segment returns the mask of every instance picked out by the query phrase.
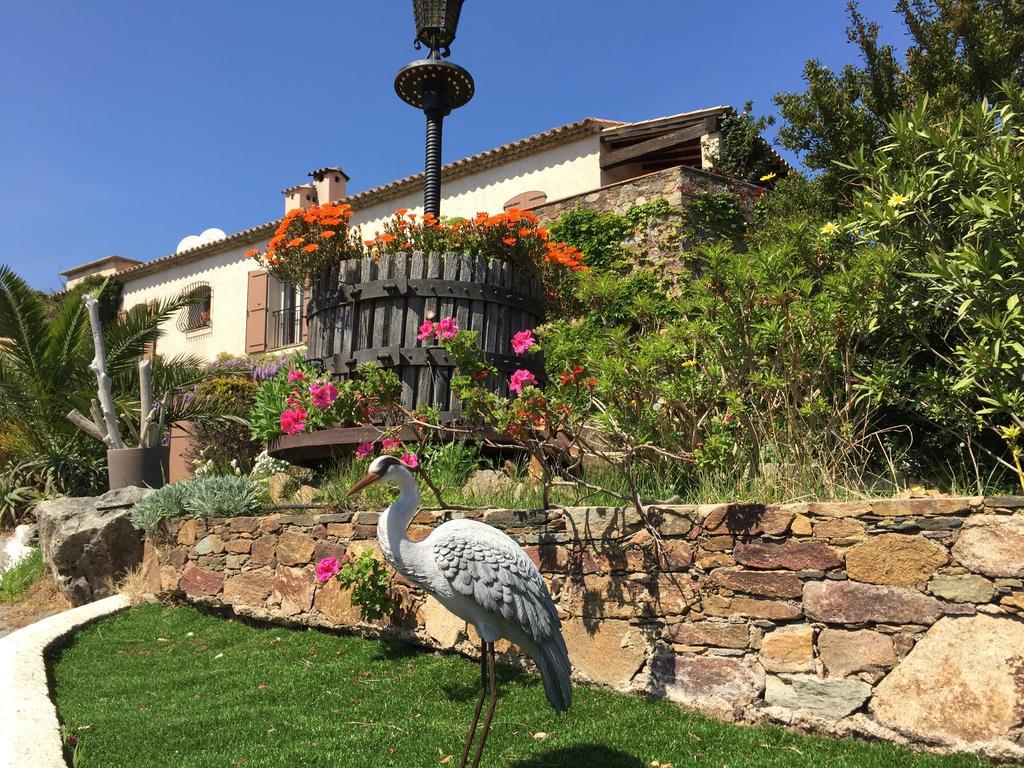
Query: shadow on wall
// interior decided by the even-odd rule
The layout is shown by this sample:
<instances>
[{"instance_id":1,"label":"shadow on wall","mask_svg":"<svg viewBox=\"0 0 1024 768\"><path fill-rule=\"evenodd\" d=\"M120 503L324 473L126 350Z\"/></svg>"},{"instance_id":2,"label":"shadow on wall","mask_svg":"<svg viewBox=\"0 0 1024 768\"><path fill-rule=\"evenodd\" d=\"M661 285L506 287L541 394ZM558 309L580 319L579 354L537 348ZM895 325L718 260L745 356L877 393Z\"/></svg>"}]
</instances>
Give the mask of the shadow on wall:
<instances>
[{"instance_id":1,"label":"shadow on wall","mask_svg":"<svg viewBox=\"0 0 1024 768\"><path fill-rule=\"evenodd\" d=\"M553 750L529 759L511 764L513 768L579 768L583 766L592 766L604 768L645 768L642 761L621 751L594 744L587 744Z\"/></svg>"}]
</instances>

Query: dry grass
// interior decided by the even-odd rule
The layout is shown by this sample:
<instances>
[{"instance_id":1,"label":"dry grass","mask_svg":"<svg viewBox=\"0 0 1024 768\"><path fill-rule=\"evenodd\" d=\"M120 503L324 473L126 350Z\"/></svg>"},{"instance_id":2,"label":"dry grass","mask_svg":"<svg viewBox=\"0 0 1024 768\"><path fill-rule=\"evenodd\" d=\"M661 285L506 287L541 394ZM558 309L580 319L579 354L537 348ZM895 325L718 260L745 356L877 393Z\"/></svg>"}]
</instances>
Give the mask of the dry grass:
<instances>
[{"instance_id":1,"label":"dry grass","mask_svg":"<svg viewBox=\"0 0 1024 768\"><path fill-rule=\"evenodd\" d=\"M117 592L128 597L132 605L138 605L144 602L151 602L153 597L149 586L144 563L126 572L116 587Z\"/></svg>"},{"instance_id":2,"label":"dry grass","mask_svg":"<svg viewBox=\"0 0 1024 768\"><path fill-rule=\"evenodd\" d=\"M73 607L60 590L53 576L47 573L26 590L23 597L15 604L0 605L0 636L4 635L46 617Z\"/></svg>"}]
</instances>

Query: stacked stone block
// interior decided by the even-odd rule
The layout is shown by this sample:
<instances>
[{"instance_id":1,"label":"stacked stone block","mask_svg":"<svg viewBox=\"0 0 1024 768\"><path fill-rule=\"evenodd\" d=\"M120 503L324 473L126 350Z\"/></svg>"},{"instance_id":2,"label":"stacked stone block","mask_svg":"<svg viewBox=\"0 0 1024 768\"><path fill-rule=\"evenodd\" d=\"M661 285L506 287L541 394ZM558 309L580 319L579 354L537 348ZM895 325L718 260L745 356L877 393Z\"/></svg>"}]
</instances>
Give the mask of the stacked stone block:
<instances>
[{"instance_id":1,"label":"stacked stone block","mask_svg":"<svg viewBox=\"0 0 1024 768\"><path fill-rule=\"evenodd\" d=\"M468 514L506 531L519 542L542 571L559 608L575 674L581 680L667 698L731 720L775 721L837 734L857 734L1006 757L1024 754L1024 498L977 497L784 504L667 505L648 509L589 507L542 510L422 511L413 522L409 537L419 541L443 520ZM394 580L399 607L392 619L367 626L336 581L317 586L313 566L323 557L375 548L377 512L324 511L318 514L270 514L265 517L175 521L161 538L147 543L148 574L153 591L173 592L195 602L230 605L238 613L266 620L390 633L430 647L474 653L476 634L402 578ZM515 647L501 647L508 660L517 661Z\"/></svg>"}]
</instances>

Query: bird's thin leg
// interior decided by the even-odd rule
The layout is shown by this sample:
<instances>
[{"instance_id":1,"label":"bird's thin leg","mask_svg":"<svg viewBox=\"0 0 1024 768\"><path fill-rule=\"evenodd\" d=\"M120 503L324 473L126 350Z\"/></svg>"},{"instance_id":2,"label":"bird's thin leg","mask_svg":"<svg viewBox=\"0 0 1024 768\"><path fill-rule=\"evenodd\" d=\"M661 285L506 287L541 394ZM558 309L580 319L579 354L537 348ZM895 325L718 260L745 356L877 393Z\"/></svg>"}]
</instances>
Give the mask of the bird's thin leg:
<instances>
[{"instance_id":1,"label":"bird's thin leg","mask_svg":"<svg viewBox=\"0 0 1024 768\"><path fill-rule=\"evenodd\" d=\"M489 688L490 700L487 714L485 718L481 735L475 755L473 764L473 768L478 768L490 729L493 717L497 704L498 693L496 679L496 664L494 644L488 642L489 676Z\"/></svg>"},{"instance_id":2,"label":"bird's thin leg","mask_svg":"<svg viewBox=\"0 0 1024 768\"><path fill-rule=\"evenodd\" d=\"M487 644L481 639L481 688L463 752L462 757L459 764L459 768L465 768L469 753L476 731L483 704L484 699L487 693L488 678L487 651Z\"/></svg>"}]
</instances>

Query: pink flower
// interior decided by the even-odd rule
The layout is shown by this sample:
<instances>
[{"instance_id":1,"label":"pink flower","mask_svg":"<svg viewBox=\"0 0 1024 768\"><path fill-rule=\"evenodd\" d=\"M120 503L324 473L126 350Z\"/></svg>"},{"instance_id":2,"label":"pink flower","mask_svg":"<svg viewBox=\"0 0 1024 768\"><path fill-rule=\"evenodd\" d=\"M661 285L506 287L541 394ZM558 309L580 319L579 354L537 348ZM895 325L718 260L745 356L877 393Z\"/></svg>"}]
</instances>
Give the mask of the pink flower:
<instances>
[{"instance_id":1,"label":"pink flower","mask_svg":"<svg viewBox=\"0 0 1024 768\"><path fill-rule=\"evenodd\" d=\"M417 337L419 341L423 341L434 335L434 323L428 319L421 324Z\"/></svg>"},{"instance_id":2,"label":"pink flower","mask_svg":"<svg viewBox=\"0 0 1024 768\"><path fill-rule=\"evenodd\" d=\"M448 340L456 336L460 330L457 325L454 317L447 317L439 321L436 327L436 334L439 339Z\"/></svg>"},{"instance_id":3,"label":"pink flower","mask_svg":"<svg viewBox=\"0 0 1024 768\"><path fill-rule=\"evenodd\" d=\"M403 463L410 468L417 468L419 464L419 460L416 453L405 453L399 458Z\"/></svg>"},{"instance_id":4,"label":"pink flower","mask_svg":"<svg viewBox=\"0 0 1024 768\"><path fill-rule=\"evenodd\" d=\"M324 409L328 408L338 398L338 391L331 381L323 384L315 383L310 386L310 393L312 397L313 403L317 408Z\"/></svg>"},{"instance_id":5,"label":"pink flower","mask_svg":"<svg viewBox=\"0 0 1024 768\"><path fill-rule=\"evenodd\" d=\"M523 369L519 369L512 374L509 381L509 389L517 394L520 393L525 386L535 384L537 380L535 376L530 371Z\"/></svg>"},{"instance_id":6,"label":"pink flower","mask_svg":"<svg viewBox=\"0 0 1024 768\"><path fill-rule=\"evenodd\" d=\"M288 373L288 382L299 381L303 381L305 377L304 373L300 370L291 367Z\"/></svg>"},{"instance_id":7,"label":"pink flower","mask_svg":"<svg viewBox=\"0 0 1024 768\"><path fill-rule=\"evenodd\" d=\"M355 456L360 459L364 458L373 452L373 444L368 442L362 442L356 449Z\"/></svg>"},{"instance_id":8,"label":"pink flower","mask_svg":"<svg viewBox=\"0 0 1024 768\"><path fill-rule=\"evenodd\" d=\"M326 582L334 576L341 570L341 566L335 557L327 557L319 561L316 567L316 579L318 583L322 584Z\"/></svg>"},{"instance_id":9,"label":"pink flower","mask_svg":"<svg viewBox=\"0 0 1024 768\"><path fill-rule=\"evenodd\" d=\"M514 335L511 340L511 345L513 350L516 355L521 355L537 344L537 340L533 335L531 330L527 329L519 332Z\"/></svg>"},{"instance_id":10,"label":"pink flower","mask_svg":"<svg viewBox=\"0 0 1024 768\"><path fill-rule=\"evenodd\" d=\"M401 444L400 440L396 438L386 438L382 440L382 447L386 450L397 446Z\"/></svg>"},{"instance_id":11,"label":"pink flower","mask_svg":"<svg viewBox=\"0 0 1024 768\"><path fill-rule=\"evenodd\" d=\"M299 406L297 405L283 411L280 417L280 426L283 431L290 435L298 434L304 430L306 426L305 421L308 417L308 413Z\"/></svg>"}]
</instances>

